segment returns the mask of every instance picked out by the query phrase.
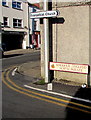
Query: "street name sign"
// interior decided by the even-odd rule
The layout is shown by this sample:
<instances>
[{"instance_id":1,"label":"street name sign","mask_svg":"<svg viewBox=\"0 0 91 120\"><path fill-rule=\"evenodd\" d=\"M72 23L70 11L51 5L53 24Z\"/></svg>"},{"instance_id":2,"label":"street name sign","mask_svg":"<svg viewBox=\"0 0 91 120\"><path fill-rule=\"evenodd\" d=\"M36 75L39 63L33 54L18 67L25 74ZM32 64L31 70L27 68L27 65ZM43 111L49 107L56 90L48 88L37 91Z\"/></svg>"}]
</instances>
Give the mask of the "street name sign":
<instances>
[{"instance_id":1,"label":"street name sign","mask_svg":"<svg viewBox=\"0 0 91 120\"><path fill-rule=\"evenodd\" d=\"M54 71L58 70L56 71L70 72L84 74L88 74L88 69L89 65L85 64L77 64L73 63L72 65L72 63L68 63L56 62L50 62L50 67L49 65L51 71L52 70L56 70Z\"/></svg>"},{"instance_id":2,"label":"street name sign","mask_svg":"<svg viewBox=\"0 0 91 120\"><path fill-rule=\"evenodd\" d=\"M30 18L37 18L35 19L40 18L53 17L55 17L59 15L59 11L58 10L56 11L49 11L37 12L31 12L30 14Z\"/></svg>"}]
</instances>

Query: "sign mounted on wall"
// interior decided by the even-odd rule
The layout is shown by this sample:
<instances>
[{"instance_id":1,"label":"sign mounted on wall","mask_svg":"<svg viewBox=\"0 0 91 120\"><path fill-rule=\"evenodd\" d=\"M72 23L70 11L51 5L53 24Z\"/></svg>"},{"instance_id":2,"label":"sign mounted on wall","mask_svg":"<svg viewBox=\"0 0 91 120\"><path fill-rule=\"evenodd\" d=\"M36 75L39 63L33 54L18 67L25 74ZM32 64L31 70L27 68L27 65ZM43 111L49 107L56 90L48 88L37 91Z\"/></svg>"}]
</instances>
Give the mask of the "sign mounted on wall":
<instances>
[{"instance_id":1,"label":"sign mounted on wall","mask_svg":"<svg viewBox=\"0 0 91 120\"><path fill-rule=\"evenodd\" d=\"M37 18L35 19L42 18L51 17L55 17L59 15L59 11L58 10L56 11L48 11L38 12L34 12L30 13L30 18Z\"/></svg>"},{"instance_id":2,"label":"sign mounted on wall","mask_svg":"<svg viewBox=\"0 0 91 120\"><path fill-rule=\"evenodd\" d=\"M56 70L54 71L58 70L56 71L70 72L84 74L88 74L88 68L89 66L85 64L73 64L69 63L55 62L50 62L50 67L49 65L51 71L52 70Z\"/></svg>"}]
</instances>

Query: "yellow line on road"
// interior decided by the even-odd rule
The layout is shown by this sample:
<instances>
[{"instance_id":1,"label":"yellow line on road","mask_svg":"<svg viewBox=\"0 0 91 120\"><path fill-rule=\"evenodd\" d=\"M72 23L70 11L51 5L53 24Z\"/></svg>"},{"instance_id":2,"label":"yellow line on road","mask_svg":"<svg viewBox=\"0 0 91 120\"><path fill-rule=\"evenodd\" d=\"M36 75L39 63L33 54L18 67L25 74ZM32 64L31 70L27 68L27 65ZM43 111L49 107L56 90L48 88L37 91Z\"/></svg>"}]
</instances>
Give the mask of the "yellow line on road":
<instances>
[{"instance_id":1,"label":"yellow line on road","mask_svg":"<svg viewBox=\"0 0 91 120\"><path fill-rule=\"evenodd\" d=\"M43 100L51 103L53 103L61 106L66 106L73 109L72 109L79 110L79 111L85 112L91 114L91 112L90 111L87 111L79 108L81 108L73 107L74 106L66 105L67 104L60 103L53 101L52 100L57 100L57 101L60 101L65 103L71 103L71 104L78 105L78 106L85 107L85 108L88 108L91 109L91 107L84 105L78 103L70 102L66 100L60 99L59 98L51 97L52 96L44 95L44 94L37 93L23 88L24 88L20 87L13 82L11 81L9 77L9 73L10 71L9 71L6 73L6 78L13 86L15 86L16 88L13 87L11 86L4 80L4 73L3 73L3 81L9 88L13 89L15 91L37 99L36 98L41 100ZM52 99L52 100L45 99L45 98L49 98ZM35 95L38 95L41 96L41 97L35 96ZM31 95L31 94L29 94L29 93L35 94L35 95ZM26 91L26 92L20 91L23 90ZM41 98L41 97L45 97L45 98ZM21 90L18 90L18 89L21 89ZM26 93L26 92L29 92L29 93ZM16 88L18 88L17 90Z\"/></svg>"},{"instance_id":2,"label":"yellow line on road","mask_svg":"<svg viewBox=\"0 0 91 120\"><path fill-rule=\"evenodd\" d=\"M11 84L20 89L26 91L30 93L44 97L48 98L59 101L66 103L69 103L69 101L57 98L46 95L38 93L25 89L21 87L20 87L13 82L9 79L9 72L8 70L6 77L7 75L7 79ZM91 107L89 106L88 106L81 104L73 102L70 101L70 104L72 104L83 107L90 109L91 109Z\"/></svg>"},{"instance_id":3,"label":"yellow line on road","mask_svg":"<svg viewBox=\"0 0 91 120\"><path fill-rule=\"evenodd\" d=\"M21 93L31 97L35 98L48 102L56 104L62 106L67 106L64 104L60 103L49 100L36 96L30 94L17 89L8 84L4 79L3 77L3 83L11 89L19 93Z\"/></svg>"}]
</instances>

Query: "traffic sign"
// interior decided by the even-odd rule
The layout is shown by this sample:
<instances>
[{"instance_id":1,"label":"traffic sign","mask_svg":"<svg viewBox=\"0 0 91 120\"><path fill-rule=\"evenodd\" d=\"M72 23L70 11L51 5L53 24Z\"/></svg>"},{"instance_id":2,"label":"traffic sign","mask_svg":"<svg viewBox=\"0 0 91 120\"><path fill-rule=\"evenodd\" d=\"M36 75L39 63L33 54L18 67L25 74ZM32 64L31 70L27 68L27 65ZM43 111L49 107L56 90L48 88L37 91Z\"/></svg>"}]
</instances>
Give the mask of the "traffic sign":
<instances>
[{"instance_id":1,"label":"traffic sign","mask_svg":"<svg viewBox=\"0 0 91 120\"><path fill-rule=\"evenodd\" d=\"M34 12L30 13L30 18L37 18L35 19L42 18L51 17L55 17L59 15L59 11L58 10L56 11L48 11L38 12Z\"/></svg>"}]
</instances>

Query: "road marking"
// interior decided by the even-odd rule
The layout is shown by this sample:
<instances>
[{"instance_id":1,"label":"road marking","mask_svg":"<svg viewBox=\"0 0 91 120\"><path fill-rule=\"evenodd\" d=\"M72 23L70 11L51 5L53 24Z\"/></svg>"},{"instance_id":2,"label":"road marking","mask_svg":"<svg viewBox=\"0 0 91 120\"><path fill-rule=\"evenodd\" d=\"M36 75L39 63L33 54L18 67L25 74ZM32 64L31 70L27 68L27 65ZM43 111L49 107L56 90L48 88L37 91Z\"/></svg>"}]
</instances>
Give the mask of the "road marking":
<instances>
[{"instance_id":1,"label":"road marking","mask_svg":"<svg viewBox=\"0 0 91 120\"><path fill-rule=\"evenodd\" d=\"M18 68L16 67L12 72L12 76L14 76L16 71Z\"/></svg>"},{"instance_id":2,"label":"road marking","mask_svg":"<svg viewBox=\"0 0 91 120\"><path fill-rule=\"evenodd\" d=\"M25 89L17 85L9 79L9 70L7 73L7 79L11 84L20 89L31 93L34 94L44 97L48 98L59 101L67 103L68 103L70 102L66 100L60 99L46 95L38 93L28 90ZM73 102L71 102L69 103L76 105L80 106L91 109L91 107L77 103ZM45 92L46 91L47 93L51 93L49 92L51 91L49 91L41 89L36 88L29 86L30 88L36 90L36 89L42 91L40 92ZM56 95L58 94L55 92L51 92L53 94ZM62 94L58 93L60 96L65 95L63 94ZM71 96L73 100L74 97ZM67 96L68 95L64 96L67 97Z\"/></svg>"},{"instance_id":3,"label":"road marking","mask_svg":"<svg viewBox=\"0 0 91 120\"><path fill-rule=\"evenodd\" d=\"M13 82L9 79L9 74L8 76L9 72L8 70L6 77L7 75L7 79L14 87L15 85L15 87L28 92L33 94L37 95L48 98L59 101L66 103L70 103L69 102L69 101L57 98L46 95L34 92L23 88L18 86ZM72 104L76 105L87 108L91 109L91 107L77 103L74 102L70 102Z\"/></svg>"},{"instance_id":4,"label":"road marking","mask_svg":"<svg viewBox=\"0 0 91 120\"><path fill-rule=\"evenodd\" d=\"M89 111L84 110L79 108L68 105L61 103L60 103L50 100L36 96L30 94L23 91L17 89L11 86L3 79L3 81L6 85L7 86L11 89L17 92L28 96L31 97L45 101L51 103L61 106L68 107L76 110L80 110L79 111L91 114L91 112Z\"/></svg>"},{"instance_id":5,"label":"road marking","mask_svg":"<svg viewBox=\"0 0 91 120\"><path fill-rule=\"evenodd\" d=\"M41 94L31 91L29 91L23 88L18 86L13 82L9 79L9 70L7 73L8 78L7 76L8 81L16 87L18 88L26 91L40 96L46 97L52 99L54 99L54 97L52 97L45 95ZM84 107L91 109L91 107L84 105L73 102L71 102L69 103L73 104ZM36 88L29 86L31 89L35 89L36 91L36 89L41 91L44 92L46 91L47 93L51 93L50 92L45 90ZM62 94L54 92L51 92L52 94L56 95L60 95L61 96L65 94ZM65 100L62 100L61 98L61 100L57 98L54 100L57 100L68 103L69 101ZM72 100L73 98L77 100L76 98L71 96ZM69 97L67 95L64 97ZM83 100L84 100L84 99L83 98Z\"/></svg>"},{"instance_id":6,"label":"road marking","mask_svg":"<svg viewBox=\"0 0 91 120\"><path fill-rule=\"evenodd\" d=\"M57 95L68 98L81 101L89 103L91 103L91 101L89 100L84 99L76 97L71 96L64 94L54 92L41 89L32 87L27 85L24 85L25 87L35 90L48 93L52 94Z\"/></svg>"},{"instance_id":7,"label":"road marking","mask_svg":"<svg viewBox=\"0 0 91 120\"><path fill-rule=\"evenodd\" d=\"M4 78L4 75L5 73L3 73L2 78L3 78L3 82L10 88L19 93L21 93L31 97L39 99L45 101L56 104L58 105L67 107L77 110L87 113L91 114L91 112L80 108L68 105L64 104L64 103L69 103L83 107L91 109L91 107L77 103L73 102L69 102L69 101L57 98L49 96L42 94L41 94L34 92L31 91L18 86L13 82L11 80L9 77L9 75L10 71L6 71L6 81L7 80L14 86L8 85L10 84L6 82ZM65 102L63 103L61 103L53 101L52 100L56 100L58 101ZM25 91L29 92L33 94L35 94L35 95L31 95L31 94L25 92ZM36 95L40 95L41 97L37 96L34 96ZM53 99L51 100L47 100L49 99L47 98ZM43 97L46 97L44 98L40 98ZM17 90L20 89L22 90ZM24 91L22 91L23 89Z\"/></svg>"}]
</instances>

